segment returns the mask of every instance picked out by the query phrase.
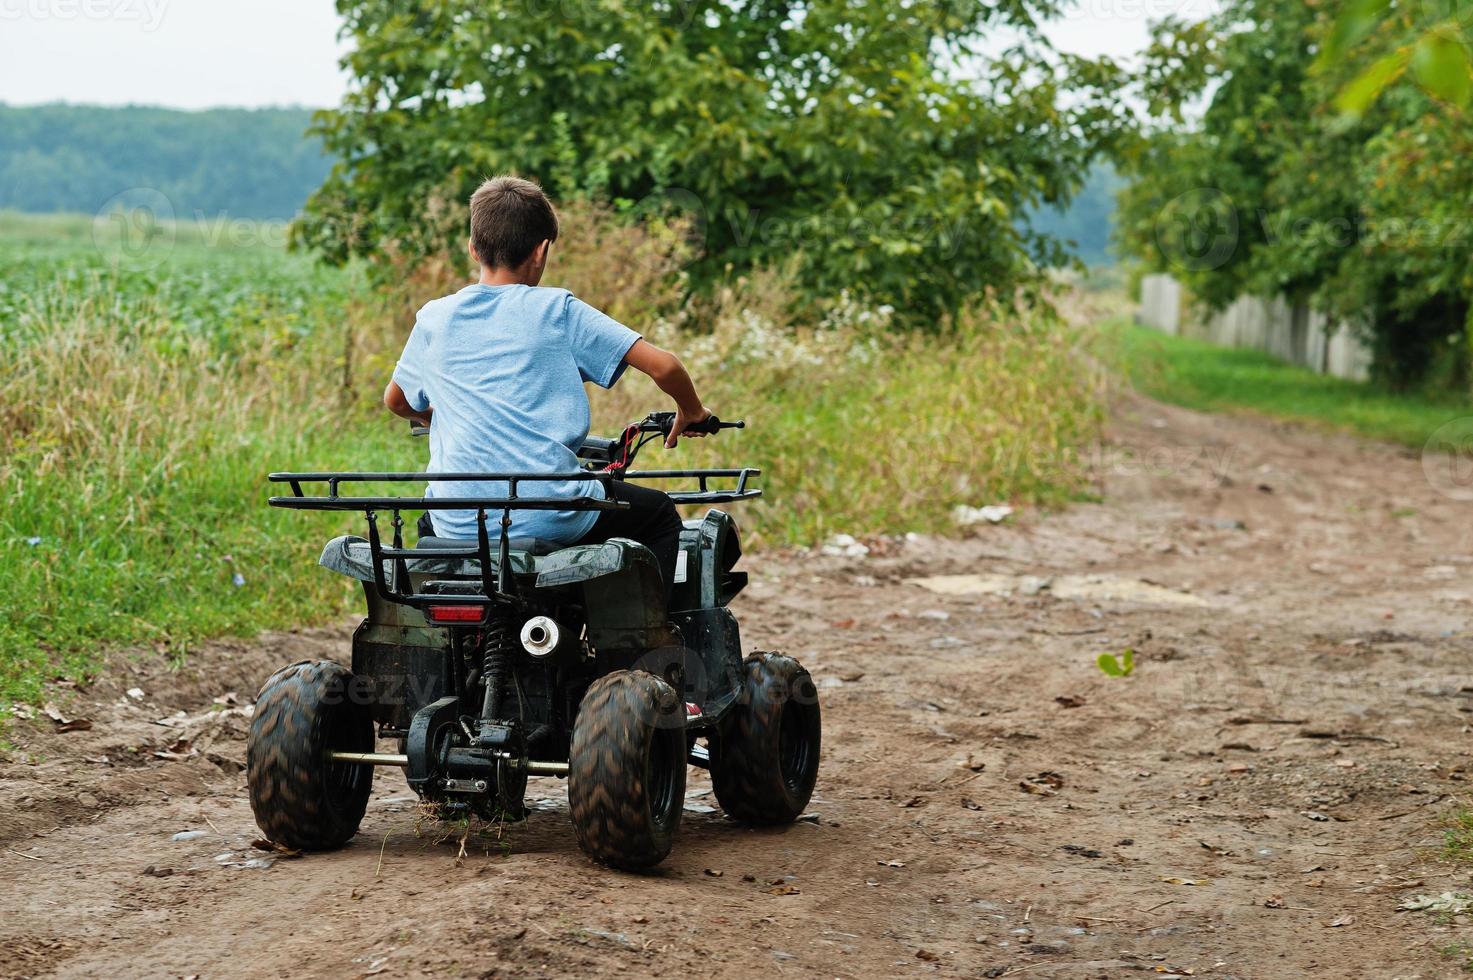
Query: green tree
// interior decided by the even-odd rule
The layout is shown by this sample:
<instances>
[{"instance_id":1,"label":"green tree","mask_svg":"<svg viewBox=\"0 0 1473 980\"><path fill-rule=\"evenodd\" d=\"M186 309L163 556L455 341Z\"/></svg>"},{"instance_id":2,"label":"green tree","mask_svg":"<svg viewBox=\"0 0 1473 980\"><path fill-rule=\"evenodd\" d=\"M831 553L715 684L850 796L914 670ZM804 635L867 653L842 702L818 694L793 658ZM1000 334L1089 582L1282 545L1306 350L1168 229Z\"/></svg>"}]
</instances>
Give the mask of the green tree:
<instances>
[{"instance_id":1,"label":"green tree","mask_svg":"<svg viewBox=\"0 0 1473 980\"><path fill-rule=\"evenodd\" d=\"M1376 374L1396 387L1427 383L1468 384L1467 325L1473 289L1473 269L1466 260L1473 200L1473 138L1465 111L1413 85L1390 88L1359 116L1342 113L1336 99L1361 69L1348 60L1315 64L1344 4L1312 7L1299 0L1228 0L1219 15L1202 24L1163 23L1148 56L1147 78L1163 125L1137 149L1131 167L1136 181L1122 197L1121 231L1124 248L1151 267L1172 271L1210 306L1220 308L1244 293L1288 296L1359 324L1373 344ZM1174 123L1204 102L1199 117L1187 128Z\"/></svg>"},{"instance_id":2,"label":"green tree","mask_svg":"<svg viewBox=\"0 0 1473 980\"><path fill-rule=\"evenodd\" d=\"M1040 284L1039 267L1066 260L1058 240L1029 230L1024 217L1034 207L1062 204L1079 188L1094 152L1114 138L1124 118L1114 66L1063 57L1048 50L1036 22L1056 12L1056 0L872 0L565 0L338 0L354 49L345 62L354 82L341 108L320 115L317 131L341 161L298 225L298 241L340 262L355 254L418 257L461 249L460 204L484 175L509 170L538 177L557 198L585 194L618 202L635 215L674 208L695 224L702 249L690 272L698 283L800 254L800 280L818 298L853 290L915 322L941 321L983 289L1007 296ZM1008 31L1018 39L1001 55L984 58L977 49L984 31Z\"/></svg>"},{"instance_id":3,"label":"green tree","mask_svg":"<svg viewBox=\"0 0 1473 980\"><path fill-rule=\"evenodd\" d=\"M1342 86L1336 97L1336 105L1349 116L1360 116L1390 85L1408 74L1429 96L1465 108L1473 99L1473 52L1470 48L1469 26L1473 23L1473 8L1463 0L1348 0L1342 7L1320 49L1316 69L1332 73L1342 72L1347 65L1356 66L1357 74Z\"/></svg>"}]
</instances>

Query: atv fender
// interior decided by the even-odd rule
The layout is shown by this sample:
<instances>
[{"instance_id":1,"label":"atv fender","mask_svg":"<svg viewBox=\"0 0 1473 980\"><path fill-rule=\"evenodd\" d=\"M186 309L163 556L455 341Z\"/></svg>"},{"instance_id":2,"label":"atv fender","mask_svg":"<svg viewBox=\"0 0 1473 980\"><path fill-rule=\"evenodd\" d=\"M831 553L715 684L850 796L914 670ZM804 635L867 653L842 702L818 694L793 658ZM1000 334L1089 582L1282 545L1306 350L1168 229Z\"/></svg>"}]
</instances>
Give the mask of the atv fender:
<instances>
[{"instance_id":1,"label":"atv fender","mask_svg":"<svg viewBox=\"0 0 1473 980\"><path fill-rule=\"evenodd\" d=\"M711 609L727 605L747 584L747 573L732 571L742 553L738 528L732 516L714 507L702 519L686 521L680 537L680 547L684 557L685 576L682 580L678 574L672 598L672 609L680 611Z\"/></svg>"},{"instance_id":2,"label":"atv fender","mask_svg":"<svg viewBox=\"0 0 1473 980\"><path fill-rule=\"evenodd\" d=\"M605 542L575 546L558 550L542 559L538 564L536 587L541 588L571 585L620 572L644 560L653 563L653 554L644 546L630 539L613 538Z\"/></svg>"},{"instance_id":3,"label":"atv fender","mask_svg":"<svg viewBox=\"0 0 1473 980\"><path fill-rule=\"evenodd\" d=\"M645 545L625 538L613 538L604 543L576 546L560 550L539 560L536 584L538 588L581 586L590 640L595 649L602 651L645 651L669 643L664 582L653 554Z\"/></svg>"}]
</instances>

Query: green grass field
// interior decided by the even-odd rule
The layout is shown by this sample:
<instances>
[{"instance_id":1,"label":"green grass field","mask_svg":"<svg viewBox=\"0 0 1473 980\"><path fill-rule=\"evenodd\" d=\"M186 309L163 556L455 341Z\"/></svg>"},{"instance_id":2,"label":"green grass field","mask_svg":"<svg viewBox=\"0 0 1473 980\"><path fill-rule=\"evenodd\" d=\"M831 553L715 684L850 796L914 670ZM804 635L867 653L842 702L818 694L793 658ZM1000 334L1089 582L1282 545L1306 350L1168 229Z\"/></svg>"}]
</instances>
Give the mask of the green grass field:
<instances>
[{"instance_id":1,"label":"green grass field","mask_svg":"<svg viewBox=\"0 0 1473 980\"><path fill-rule=\"evenodd\" d=\"M1419 448L1426 444L1431 433L1447 422L1473 413L1473 401L1451 397L1390 393L1370 383L1354 382L1319 374L1278 360L1257 351L1222 348L1186 338L1173 337L1121 320L1105 327L1122 370L1135 386L1161 400L1205 411L1250 413L1317 425Z\"/></svg>"},{"instance_id":2,"label":"green grass field","mask_svg":"<svg viewBox=\"0 0 1473 980\"><path fill-rule=\"evenodd\" d=\"M412 465L414 454L373 423L366 400L340 392L344 324L351 324L359 276L325 268L244 236L215 242L190 225L123 248L104 231L95 241L90 220L6 217L0 220L0 344L8 353L0 404L0 586L0 699L34 697L47 675L80 676L95 668L104 649L148 644L181 656L201 637L319 620L347 610L350 594L328 576L307 575L327 529L264 506L266 472L290 464L340 461L344 431L355 432L353 457L365 465Z\"/></svg>"},{"instance_id":3,"label":"green grass field","mask_svg":"<svg viewBox=\"0 0 1473 980\"><path fill-rule=\"evenodd\" d=\"M149 647L183 659L202 638L325 621L356 609L356 585L315 566L322 543L336 533L361 530L362 516L305 514L267 508L267 472L284 469L422 469L424 449L378 401L417 307L445 285L413 281L394 296L372 291L361 269L330 269L282 250L279 227L245 225L160 227L0 214L0 348L5 351L0 402L0 702L37 699L48 677L85 678L119 651ZM831 323L818 327L789 312L780 281L737 283L694 314L626 305L619 314L684 355L718 413L750 420L741 435L692 443L680 450L680 465L759 465L770 495L739 512L749 547L813 544L838 531L859 534L950 528L948 513L957 503L1061 503L1085 490L1075 450L1093 439L1100 419L1098 378L1077 353L1080 334L1057 321L977 314L947 336L898 338ZM595 397L596 431L664 406L654 388L637 377ZM615 290L589 285L610 277L604 250L570 241L562 253L559 278L596 302ZM639 297L652 290L625 281L624 293Z\"/></svg>"}]
</instances>

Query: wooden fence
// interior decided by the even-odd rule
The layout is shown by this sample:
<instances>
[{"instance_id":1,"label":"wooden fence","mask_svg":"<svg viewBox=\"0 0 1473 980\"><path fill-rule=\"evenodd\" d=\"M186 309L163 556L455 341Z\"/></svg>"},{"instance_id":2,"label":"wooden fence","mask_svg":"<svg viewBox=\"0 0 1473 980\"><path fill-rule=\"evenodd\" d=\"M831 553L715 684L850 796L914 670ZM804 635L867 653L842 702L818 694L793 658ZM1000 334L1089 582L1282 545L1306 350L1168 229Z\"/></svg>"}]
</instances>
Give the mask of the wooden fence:
<instances>
[{"instance_id":1,"label":"wooden fence","mask_svg":"<svg viewBox=\"0 0 1473 980\"><path fill-rule=\"evenodd\" d=\"M1154 274L1143 278L1138 319L1142 324L1172 335L1194 338L1222 346L1255 349L1324 374L1361 381L1369 376L1371 352L1348 323L1331 323L1327 317L1303 304L1292 304L1281 298L1267 299L1245 295L1219 313L1203 315L1181 284L1168 274Z\"/></svg>"}]
</instances>

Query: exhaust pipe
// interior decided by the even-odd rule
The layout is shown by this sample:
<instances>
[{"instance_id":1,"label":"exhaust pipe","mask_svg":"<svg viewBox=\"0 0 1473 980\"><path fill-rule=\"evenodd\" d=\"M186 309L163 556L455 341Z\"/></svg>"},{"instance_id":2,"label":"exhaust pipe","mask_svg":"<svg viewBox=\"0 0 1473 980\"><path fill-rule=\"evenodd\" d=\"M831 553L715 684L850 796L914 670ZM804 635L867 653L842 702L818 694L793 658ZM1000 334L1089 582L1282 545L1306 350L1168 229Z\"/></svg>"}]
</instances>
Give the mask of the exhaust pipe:
<instances>
[{"instance_id":1,"label":"exhaust pipe","mask_svg":"<svg viewBox=\"0 0 1473 980\"><path fill-rule=\"evenodd\" d=\"M549 617L540 615L527 620L520 633L520 640L527 653L536 658L542 659L552 655L561 647L564 637L564 632L557 622Z\"/></svg>"}]
</instances>

